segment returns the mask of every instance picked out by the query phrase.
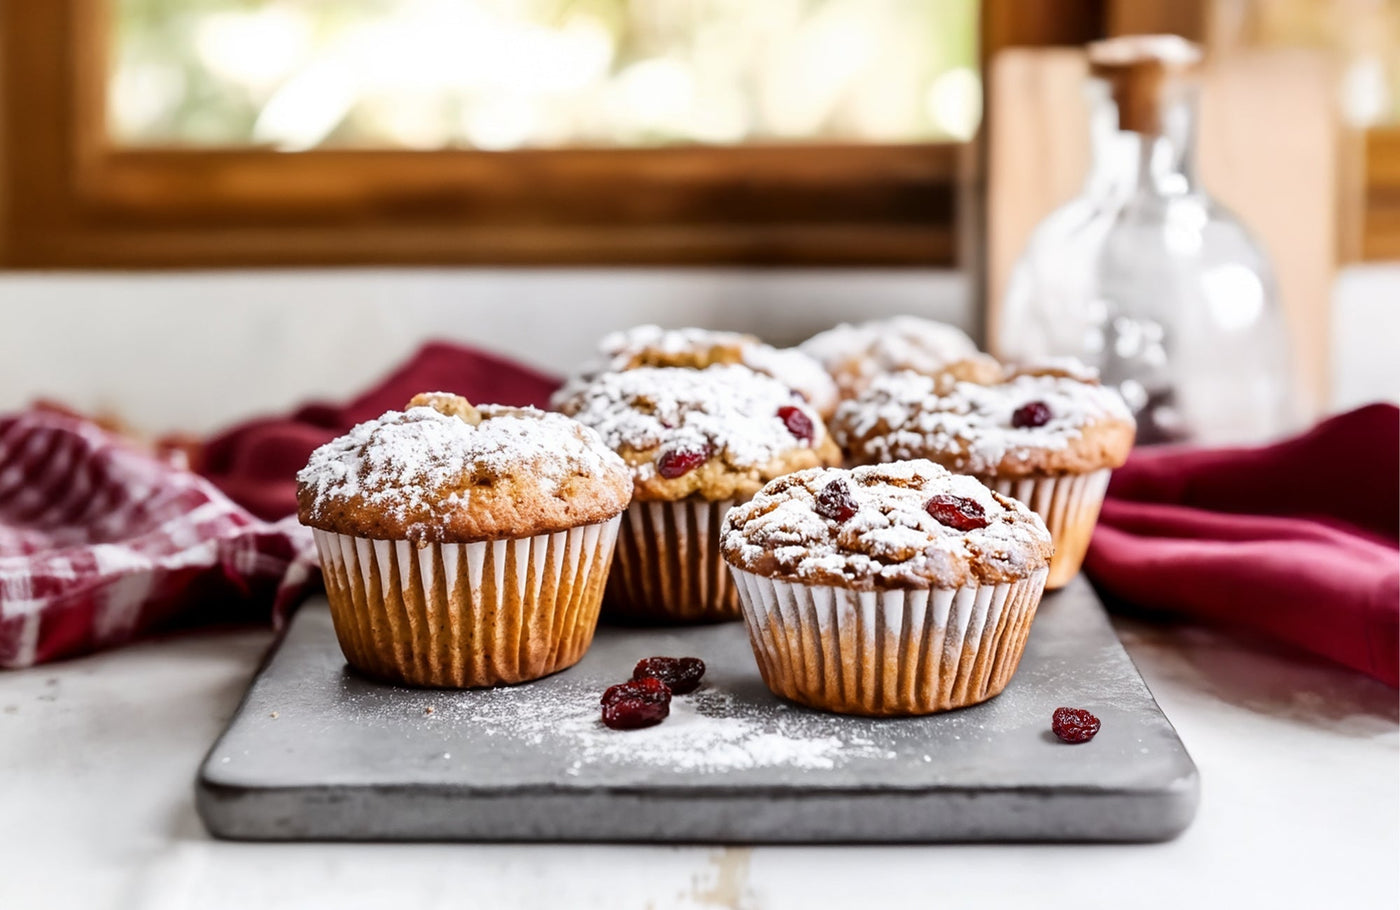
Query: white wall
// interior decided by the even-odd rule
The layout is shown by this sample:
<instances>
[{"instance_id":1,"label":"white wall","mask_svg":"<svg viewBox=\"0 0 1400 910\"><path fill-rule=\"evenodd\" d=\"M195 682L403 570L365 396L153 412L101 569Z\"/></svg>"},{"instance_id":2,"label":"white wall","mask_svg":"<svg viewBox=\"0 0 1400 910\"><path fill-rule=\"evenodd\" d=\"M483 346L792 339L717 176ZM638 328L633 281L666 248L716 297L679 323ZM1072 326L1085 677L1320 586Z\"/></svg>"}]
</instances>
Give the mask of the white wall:
<instances>
[{"instance_id":1,"label":"white wall","mask_svg":"<svg viewBox=\"0 0 1400 910\"><path fill-rule=\"evenodd\" d=\"M456 339L496 350L562 375L587 356L602 333L642 322L707 325L753 332L780 344L796 341L839 320L912 311L966 326L970 318L965 282L953 273L932 271L526 270L462 270L348 270L161 273L42 274L0 273L0 413L20 407L37 396L51 397L83 410L112 412L141 430L209 432L244 417L286 409L311 397L346 398L389 369L428 338Z\"/></svg>"},{"instance_id":2,"label":"white wall","mask_svg":"<svg viewBox=\"0 0 1400 910\"><path fill-rule=\"evenodd\" d=\"M1333 304L1332 373L1331 410L1342 410L1380 399L1400 402L1400 261L1344 269L1334 287Z\"/></svg>"},{"instance_id":3,"label":"white wall","mask_svg":"<svg viewBox=\"0 0 1400 910\"><path fill-rule=\"evenodd\" d=\"M623 270L356 270L55 274L0 273L0 413L19 407L41 395L87 410L112 412L144 432L210 432L244 417L280 411L310 398L344 399L392 367L426 338L458 339L500 351L561 374L583 359L605 331L645 321L715 326L754 332L778 343L789 343L840 320L903 312L919 313L970 327L967 283L954 273L916 270L859 271ZM1400 267L1399 263L1348 269L1338 280L1334 302L1333 410L1381 398L1400 401Z\"/></svg>"}]
</instances>

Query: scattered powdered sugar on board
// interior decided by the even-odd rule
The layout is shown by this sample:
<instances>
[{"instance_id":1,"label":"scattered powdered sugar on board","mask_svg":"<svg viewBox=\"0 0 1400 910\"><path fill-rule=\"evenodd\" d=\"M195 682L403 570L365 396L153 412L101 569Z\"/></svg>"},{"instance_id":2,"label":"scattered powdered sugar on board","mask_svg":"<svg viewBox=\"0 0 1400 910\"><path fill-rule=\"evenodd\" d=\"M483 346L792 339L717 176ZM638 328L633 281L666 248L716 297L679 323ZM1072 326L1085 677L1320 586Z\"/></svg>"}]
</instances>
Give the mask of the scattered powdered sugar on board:
<instances>
[{"instance_id":1,"label":"scattered powdered sugar on board","mask_svg":"<svg viewBox=\"0 0 1400 910\"><path fill-rule=\"evenodd\" d=\"M670 716L658 726L628 731L611 730L600 723L599 690L578 684L558 684L546 687L522 686L425 695L423 707L415 708L427 725L469 726L475 734L504 738L556 754L566 761L564 774L575 777L588 765L648 766L702 774L770 767L810 770L832 769L853 759L894 758L894 753L850 731L837 716L784 706L766 717L742 715L744 707L732 694L706 685L693 694L672 697Z\"/></svg>"}]
</instances>

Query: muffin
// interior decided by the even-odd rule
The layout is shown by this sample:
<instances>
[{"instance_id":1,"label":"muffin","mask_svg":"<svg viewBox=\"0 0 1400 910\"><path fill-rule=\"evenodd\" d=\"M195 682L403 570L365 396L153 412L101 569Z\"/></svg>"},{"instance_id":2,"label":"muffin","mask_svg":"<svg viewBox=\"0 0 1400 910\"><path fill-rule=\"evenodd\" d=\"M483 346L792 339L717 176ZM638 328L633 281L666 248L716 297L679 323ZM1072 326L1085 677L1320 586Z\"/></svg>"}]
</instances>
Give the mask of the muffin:
<instances>
[{"instance_id":1,"label":"muffin","mask_svg":"<svg viewBox=\"0 0 1400 910\"><path fill-rule=\"evenodd\" d=\"M298 515L314 531L336 633L348 663L365 674L390 682L439 687L476 687L518 683L542 677L577 663L592 641L622 513L631 499L631 471L591 430L560 414L492 405L473 406L455 394L431 393L415 397L404 411L390 411L316 450L297 477Z\"/></svg>"},{"instance_id":2,"label":"muffin","mask_svg":"<svg viewBox=\"0 0 1400 910\"><path fill-rule=\"evenodd\" d=\"M771 481L749 502L728 512L721 532L722 552L738 588L748 633L764 681L776 695L816 708L872 716L921 715L975 704L1001 693L1015 671L1044 588L1052 544L1042 520L1021 503L991 490L972 477L955 475L931 461L917 460L851 469L808 469Z\"/></svg>"},{"instance_id":3,"label":"muffin","mask_svg":"<svg viewBox=\"0 0 1400 910\"><path fill-rule=\"evenodd\" d=\"M839 462L840 454L816 411L779 381L738 365L722 365L699 369L646 367L598 376L567 404L576 419L597 430L605 443L631 467L635 486L634 502L626 511L605 602L609 616L633 622L702 622L738 619L738 600L718 552L718 528L727 509L753 495L767 481L792 471Z\"/></svg>"},{"instance_id":4,"label":"muffin","mask_svg":"<svg viewBox=\"0 0 1400 910\"><path fill-rule=\"evenodd\" d=\"M933 375L960 361L970 361L981 366L983 371L995 367L995 362L981 353L968 335L953 325L911 316L898 316L857 324L842 324L816 335L799 345L798 349L819 363L835 382L841 399L848 399L860 394L875 377L894 371L907 370Z\"/></svg>"},{"instance_id":5,"label":"muffin","mask_svg":"<svg viewBox=\"0 0 1400 910\"><path fill-rule=\"evenodd\" d=\"M1068 583L1079 570L1095 526L1112 469L1122 464L1133 444L1136 423L1118 393L1066 367L1024 368L998 383L948 382L908 371L876 379L862 395L841 405L831 427L852 464L868 464L928 457L958 473L972 474L999 492L1026 503L1043 517L1056 544L1047 587L1054 590Z\"/></svg>"},{"instance_id":6,"label":"muffin","mask_svg":"<svg viewBox=\"0 0 1400 910\"><path fill-rule=\"evenodd\" d=\"M599 344L598 359L586 365L557 392L552 401L554 407L567 411L569 401L599 375L608 372L620 372L643 367L677 367L701 369L716 365L739 364L778 380L799 394L826 419L830 417L838 402L836 385L820 364L796 349L779 349L763 343L753 335L696 328L664 329L655 325L642 325L605 336Z\"/></svg>"}]
</instances>

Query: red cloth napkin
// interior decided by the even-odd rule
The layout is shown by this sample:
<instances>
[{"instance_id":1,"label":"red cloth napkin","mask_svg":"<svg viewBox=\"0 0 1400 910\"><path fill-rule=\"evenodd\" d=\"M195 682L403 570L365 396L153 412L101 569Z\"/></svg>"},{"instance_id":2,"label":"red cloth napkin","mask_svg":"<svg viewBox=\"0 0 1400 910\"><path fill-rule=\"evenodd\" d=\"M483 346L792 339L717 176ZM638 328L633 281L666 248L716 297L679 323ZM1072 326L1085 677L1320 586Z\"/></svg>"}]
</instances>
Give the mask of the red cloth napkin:
<instances>
[{"instance_id":1,"label":"red cloth napkin","mask_svg":"<svg viewBox=\"0 0 1400 910\"><path fill-rule=\"evenodd\" d=\"M1400 414L1392 405L1373 405L1329 419L1302 436L1267 447L1251 449L1139 449L1115 475L1084 568L1110 604L1205 621L1254 632L1322 656L1396 686L1400 683Z\"/></svg>"},{"instance_id":2,"label":"red cloth napkin","mask_svg":"<svg viewBox=\"0 0 1400 910\"><path fill-rule=\"evenodd\" d=\"M467 347L435 342L420 349L414 357L370 390L342 406L315 404L303 407L287 417L247 422L205 443L195 467L231 497L259 517L273 521L296 511L295 475L315 448L342 434L356 424L377 417L389 410L400 409L416 394L427 391L446 391L464 395L475 402L547 407L550 394L559 386L559 380L498 356Z\"/></svg>"},{"instance_id":3,"label":"red cloth napkin","mask_svg":"<svg viewBox=\"0 0 1400 910\"><path fill-rule=\"evenodd\" d=\"M193 621L215 615L213 605L229 602L245 617L265 616L275 597L281 605L295 600L307 580L307 533L295 524L295 474L316 446L426 390L455 391L477 401L544 405L558 380L489 354L446 344L429 345L374 389L343 406L311 405L285 418L247 423L209 441L196 456L199 468L227 497L200 479L75 418L32 412L0 422L0 666L19 666L116 644L178 616ZM1230 625L1288 642L1396 685L1400 606L1400 512L1400 410L1375 405L1331 419L1300 438L1258 450L1139 450L1115 476L1085 568L1109 603Z\"/></svg>"},{"instance_id":4,"label":"red cloth napkin","mask_svg":"<svg viewBox=\"0 0 1400 910\"><path fill-rule=\"evenodd\" d=\"M363 421L404 405L416 392L454 390L477 401L544 405L559 381L492 355L455 345L430 344L370 391L342 406L309 405L287 418L253 421L223 434L192 452L207 480L75 415L39 408L0 420L0 668L21 667L113 646L173 623L264 620L296 602L319 578L310 533L295 521L295 474L314 448ZM173 448L188 452L187 440L178 440Z\"/></svg>"},{"instance_id":5,"label":"red cloth napkin","mask_svg":"<svg viewBox=\"0 0 1400 910\"><path fill-rule=\"evenodd\" d=\"M110 647L178 620L206 622L265 618L275 602L284 606L294 601L316 574L310 535L292 520L276 525L255 518L206 481L79 417L42 408L0 419L0 668L15 668Z\"/></svg>"}]
</instances>

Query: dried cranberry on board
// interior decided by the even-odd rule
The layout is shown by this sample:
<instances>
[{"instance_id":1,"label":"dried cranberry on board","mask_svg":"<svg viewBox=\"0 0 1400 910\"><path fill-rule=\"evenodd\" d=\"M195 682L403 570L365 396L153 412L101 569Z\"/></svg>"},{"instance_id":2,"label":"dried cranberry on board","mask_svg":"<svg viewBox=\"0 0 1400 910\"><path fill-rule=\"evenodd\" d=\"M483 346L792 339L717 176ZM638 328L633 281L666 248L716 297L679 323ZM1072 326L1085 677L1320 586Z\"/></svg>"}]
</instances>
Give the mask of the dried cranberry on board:
<instances>
[{"instance_id":1,"label":"dried cranberry on board","mask_svg":"<svg viewBox=\"0 0 1400 910\"><path fill-rule=\"evenodd\" d=\"M970 499L949 494L936 494L926 503L925 508L931 516L944 525L965 532L987 527L989 522L981 505Z\"/></svg>"},{"instance_id":2,"label":"dried cranberry on board","mask_svg":"<svg viewBox=\"0 0 1400 910\"><path fill-rule=\"evenodd\" d=\"M844 522L856 514L858 507L844 481L838 478L825 485L815 496L815 511L824 517L840 523Z\"/></svg>"},{"instance_id":3,"label":"dried cranberry on board","mask_svg":"<svg viewBox=\"0 0 1400 910\"><path fill-rule=\"evenodd\" d=\"M815 433L814 426L811 419L801 408L791 405L785 405L778 408L777 415L783 422L790 433L797 439L810 443L814 437Z\"/></svg>"},{"instance_id":4,"label":"dried cranberry on board","mask_svg":"<svg viewBox=\"0 0 1400 910\"><path fill-rule=\"evenodd\" d=\"M708 460L710 454L708 448L691 448L670 449L661 453L657 461L657 471L663 478L674 479L682 476L694 470Z\"/></svg>"},{"instance_id":5,"label":"dried cranberry on board","mask_svg":"<svg viewBox=\"0 0 1400 910\"><path fill-rule=\"evenodd\" d=\"M688 694L698 688L706 668L703 660L693 657L683 657L679 658L658 656L643 659L635 666L632 679L637 680L648 678L657 679L664 683L674 695Z\"/></svg>"},{"instance_id":6,"label":"dried cranberry on board","mask_svg":"<svg viewBox=\"0 0 1400 910\"><path fill-rule=\"evenodd\" d=\"M1059 707L1052 714L1052 730L1058 738L1067 743L1076 744L1090 741L1100 729L1100 719L1084 709Z\"/></svg>"},{"instance_id":7,"label":"dried cranberry on board","mask_svg":"<svg viewBox=\"0 0 1400 910\"><path fill-rule=\"evenodd\" d=\"M1035 428L1043 426L1050 421L1052 414L1048 405L1041 401L1032 401L1016 409L1013 413L1011 419L1011 425L1015 428Z\"/></svg>"},{"instance_id":8,"label":"dried cranberry on board","mask_svg":"<svg viewBox=\"0 0 1400 910\"><path fill-rule=\"evenodd\" d=\"M612 729L624 730L644 728L658 724L668 716L672 692L661 679L645 678L638 680L631 680L608 688L601 699L603 724Z\"/></svg>"}]
</instances>

